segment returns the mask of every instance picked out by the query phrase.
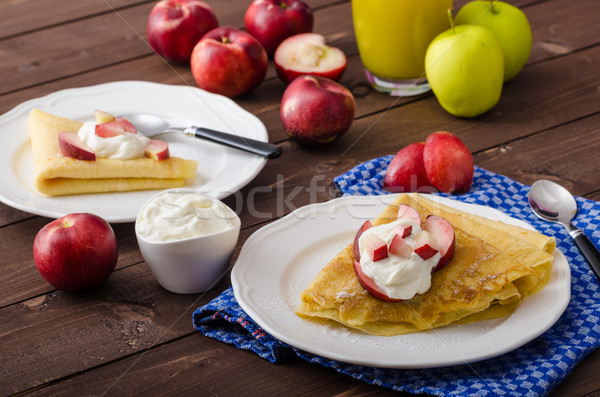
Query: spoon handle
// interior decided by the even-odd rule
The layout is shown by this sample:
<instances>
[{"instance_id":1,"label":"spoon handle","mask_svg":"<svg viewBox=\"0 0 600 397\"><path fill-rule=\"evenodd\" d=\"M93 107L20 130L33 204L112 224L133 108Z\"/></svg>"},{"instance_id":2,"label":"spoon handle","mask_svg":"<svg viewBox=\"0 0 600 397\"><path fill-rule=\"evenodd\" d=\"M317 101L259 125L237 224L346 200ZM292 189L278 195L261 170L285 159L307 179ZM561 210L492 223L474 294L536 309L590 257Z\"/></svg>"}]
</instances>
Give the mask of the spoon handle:
<instances>
[{"instance_id":1,"label":"spoon handle","mask_svg":"<svg viewBox=\"0 0 600 397\"><path fill-rule=\"evenodd\" d=\"M256 140L203 127L191 126L184 131L187 135L192 135L198 138L222 144L249 152L260 155L267 158L276 158L282 153L282 149L278 146L270 143Z\"/></svg>"},{"instance_id":2,"label":"spoon handle","mask_svg":"<svg viewBox=\"0 0 600 397\"><path fill-rule=\"evenodd\" d=\"M575 229L568 233L572 236L575 243L593 271L598 279L600 280L600 252L598 249L580 229Z\"/></svg>"}]
</instances>

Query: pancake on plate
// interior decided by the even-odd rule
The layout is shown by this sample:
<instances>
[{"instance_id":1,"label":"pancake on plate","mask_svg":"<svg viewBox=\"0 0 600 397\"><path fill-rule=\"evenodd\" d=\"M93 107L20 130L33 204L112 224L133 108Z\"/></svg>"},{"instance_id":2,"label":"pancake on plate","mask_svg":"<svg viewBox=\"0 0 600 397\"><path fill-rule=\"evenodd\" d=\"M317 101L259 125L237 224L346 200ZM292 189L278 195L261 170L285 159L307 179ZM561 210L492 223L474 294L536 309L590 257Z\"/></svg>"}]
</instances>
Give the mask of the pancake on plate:
<instances>
[{"instance_id":1,"label":"pancake on plate","mask_svg":"<svg viewBox=\"0 0 600 397\"><path fill-rule=\"evenodd\" d=\"M140 158L125 160L99 158L94 161L79 160L63 156L60 151L57 135L61 131L77 132L83 123L77 121L56 116L34 108L29 115L28 125L34 162L35 176L34 185L40 193L51 196L91 193L116 192L180 187L185 185L185 180L195 178L198 162L174 157L159 161L148 158Z\"/></svg>"},{"instance_id":2,"label":"pancake on plate","mask_svg":"<svg viewBox=\"0 0 600 397\"><path fill-rule=\"evenodd\" d=\"M402 194L372 222L374 226L395 221L399 204L408 204L418 210L423 220L432 213L446 219L453 225L456 239L455 253L450 263L442 269L432 274L431 286L428 291L398 303L387 302L371 296L359 283L354 273L352 244L346 247L327 264L301 294L301 302L296 312L298 316L317 321L332 320L354 329L375 335L389 336L423 331L455 323L465 323L506 316L513 312L524 298L539 291L548 283L552 269L554 239L533 231L456 210L418 194Z\"/></svg>"}]
</instances>

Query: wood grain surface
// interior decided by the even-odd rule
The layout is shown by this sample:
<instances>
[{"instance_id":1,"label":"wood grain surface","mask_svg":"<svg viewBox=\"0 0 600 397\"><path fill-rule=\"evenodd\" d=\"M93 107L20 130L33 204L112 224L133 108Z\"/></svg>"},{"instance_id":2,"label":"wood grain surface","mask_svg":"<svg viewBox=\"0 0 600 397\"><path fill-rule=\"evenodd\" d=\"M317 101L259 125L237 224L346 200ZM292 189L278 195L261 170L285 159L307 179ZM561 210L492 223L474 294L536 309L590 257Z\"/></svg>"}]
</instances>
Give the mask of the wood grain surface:
<instances>
[{"instance_id":1,"label":"wood grain surface","mask_svg":"<svg viewBox=\"0 0 600 397\"><path fill-rule=\"evenodd\" d=\"M265 81L253 92L234 99L238 104L259 118L267 127L270 141L282 145L284 154L269 162L259 175L239 192L223 201L239 210L243 227L232 265L244 241L260 227L304 205L328 200L337 195L331 184L334 177L365 160L395 152L437 130L449 130L461 138L473 154L476 165L529 184L540 178L554 179L579 196L600 200L600 8L597 0L510 0L527 14L533 31L533 50L524 70L504 86L500 103L489 112L474 119L455 118L444 111L432 94L400 99L376 93L367 84L355 44L350 0L307 0L315 14L315 31L324 35L329 43L344 50L348 58L348 68L340 81L355 95L357 109L355 121L349 132L334 143L315 149L302 148L285 133L280 120L280 102L285 86L277 77L271 61ZM113 225L119 242L118 267L107 282L91 292L72 294L54 289L39 275L32 260L32 244L38 230L50 220L0 204L0 395L124 395L373 396L399 395L387 389L373 386L294 357L274 365L250 353L202 336L192 328L191 313L229 286L228 276L215 290L199 295L170 294L158 285L140 255L132 223ZM146 43L146 21L155 1L133 0L5 0L0 3L0 115L25 101L67 88L82 87L113 81L134 80L196 86L188 65L173 64L160 59ZM551 396L590 396L600 392L600 353L595 352L581 362ZM251 0L209 1L221 24L242 28L244 13ZM467 1L455 0L455 11Z\"/></svg>"}]
</instances>

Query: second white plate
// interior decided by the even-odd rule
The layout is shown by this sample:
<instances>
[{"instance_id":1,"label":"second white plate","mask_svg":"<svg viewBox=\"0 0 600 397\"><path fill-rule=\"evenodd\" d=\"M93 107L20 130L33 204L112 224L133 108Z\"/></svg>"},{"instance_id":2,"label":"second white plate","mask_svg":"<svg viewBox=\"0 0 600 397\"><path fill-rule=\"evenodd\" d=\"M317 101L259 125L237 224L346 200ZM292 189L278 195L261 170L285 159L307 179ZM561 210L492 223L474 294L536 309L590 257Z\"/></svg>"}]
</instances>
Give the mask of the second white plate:
<instances>
[{"instance_id":1,"label":"second white plate","mask_svg":"<svg viewBox=\"0 0 600 397\"><path fill-rule=\"evenodd\" d=\"M308 352L348 363L389 368L430 368L462 364L494 357L520 347L549 329L559 318L570 301L570 269L566 259L557 249L554 255L554 266L549 284L539 293L526 299L511 316L464 325L453 325L419 333L389 337L368 335L337 324L323 325L303 319L294 314L300 301L299 296L325 264L351 241L362 222L374 217L393 201L394 195L384 196L352 196L300 208L282 219L260 229L246 240L231 275L235 296L240 305L253 320L270 334L284 342ZM494 209L430 196L455 208L531 229L531 226Z\"/></svg>"},{"instance_id":2,"label":"second white plate","mask_svg":"<svg viewBox=\"0 0 600 397\"><path fill-rule=\"evenodd\" d=\"M62 90L43 97L30 100L21 104L0 117L0 139L4 142L0 146L0 201L15 208L35 214L55 218L72 212L93 212L111 222L134 222L140 207L157 191L146 191L49 197L41 196L33 186L33 162L27 129L27 119L31 109L36 108L60 116L82 121L93 119L93 110L98 109L116 114L139 113L153 113L166 119L171 125L187 127L191 125L203 126L263 141L269 140L266 128L260 120L228 98L203 91L196 87L169 85L138 81L122 81L93 86ZM235 192L252 180L268 161L262 157L224 146L183 135L163 134L158 138L169 142L171 155L199 161L197 177L189 187L198 189L221 199Z\"/></svg>"}]
</instances>

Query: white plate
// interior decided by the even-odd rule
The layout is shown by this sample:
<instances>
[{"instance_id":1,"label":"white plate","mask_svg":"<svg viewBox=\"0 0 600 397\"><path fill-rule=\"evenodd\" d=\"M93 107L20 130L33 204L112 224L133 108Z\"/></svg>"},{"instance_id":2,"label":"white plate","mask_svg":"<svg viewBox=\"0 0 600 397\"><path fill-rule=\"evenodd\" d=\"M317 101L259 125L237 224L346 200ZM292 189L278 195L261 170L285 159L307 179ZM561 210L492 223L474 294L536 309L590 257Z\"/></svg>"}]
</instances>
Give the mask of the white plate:
<instances>
[{"instance_id":1,"label":"white plate","mask_svg":"<svg viewBox=\"0 0 600 397\"><path fill-rule=\"evenodd\" d=\"M266 331L280 340L305 351L332 359L355 364L392 368L431 368L467 363L494 357L512 350L535 338L551 327L563 313L570 299L570 269L565 257L557 249L554 258L554 266L550 282L541 292L528 298L508 317L463 325L452 325L424 332L390 337L368 335L337 324L323 325L298 317L294 312L300 302L299 296L326 263L351 241L361 224L367 219L373 219L396 197L390 196L352 196L300 208L282 219L260 229L246 240L231 275L235 296L242 308ZM493 209L430 196L455 208L532 229L527 223L509 217L505 214Z\"/></svg>"},{"instance_id":2,"label":"white plate","mask_svg":"<svg viewBox=\"0 0 600 397\"><path fill-rule=\"evenodd\" d=\"M72 212L93 212L111 222L134 222L140 208L156 191L77 195L52 198L39 195L33 185L33 163L27 128L27 121L30 109L37 108L56 115L81 121L92 120L94 109L100 109L116 114L139 113L152 113L161 116L174 126L199 125L264 141L268 140L267 130L261 121L228 98L210 93L194 87L169 85L138 81L122 81L87 87L62 90L43 97L24 102L0 117L0 201L15 208L35 214L55 218ZM171 155L199 161L197 176L191 187L199 189L220 199L238 190L254 178L266 164L265 158L217 144L177 134L163 134L158 138L169 142Z\"/></svg>"}]
</instances>

